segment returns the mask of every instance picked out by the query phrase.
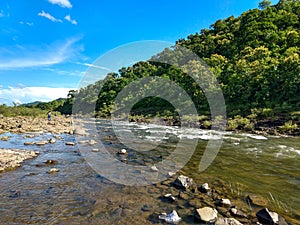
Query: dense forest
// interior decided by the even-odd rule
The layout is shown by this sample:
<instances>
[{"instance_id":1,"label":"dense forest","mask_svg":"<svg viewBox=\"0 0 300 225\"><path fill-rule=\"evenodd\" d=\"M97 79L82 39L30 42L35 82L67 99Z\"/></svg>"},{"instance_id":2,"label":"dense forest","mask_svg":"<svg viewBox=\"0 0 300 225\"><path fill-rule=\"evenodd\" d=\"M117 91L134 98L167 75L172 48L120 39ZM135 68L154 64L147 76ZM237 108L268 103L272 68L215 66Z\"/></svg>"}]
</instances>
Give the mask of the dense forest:
<instances>
[{"instance_id":1,"label":"dense forest","mask_svg":"<svg viewBox=\"0 0 300 225\"><path fill-rule=\"evenodd\" d=\"M145 77L163 77L175 82L191 96L199 115L209 116L209 107L206 97L200 87L185 72L173 65L192 64L193 60L182 62L174 53L179 46L190 50L197 54L208 66L217 79L224 95L227 109L228 117L233 118L245 117L248 121L240 122L247 124L253 119L262 116L270 116L283 115L294 121L288 121L291 126L299 122L300 96L300 0L280 0L278 4L272 6L270 1L263 0L256 9L249 10L236 18L232 16L225 19L216 21L209 29L204 29L183 39L178 40L174 46L163 51L147 61L137 63L132 66L122 68L116 73L109 73L106 78L77 91L70 91L68 98L56 107L51 108L65 114L72 113L72 104L76 101L77 112L91 113L88 109L92 107L96 116L107 117L111 115L114 100L122 89L135 80ZM161 98L155 97L147 97L136 103L131 110L132 115L147 115L176 116L177 112L172 104ZM172 65L157 62L165 57L172 61ZM135 94L130 92L123 104ZM43 107L42 103L37 107Z\"/></svg>"}]
</instances>

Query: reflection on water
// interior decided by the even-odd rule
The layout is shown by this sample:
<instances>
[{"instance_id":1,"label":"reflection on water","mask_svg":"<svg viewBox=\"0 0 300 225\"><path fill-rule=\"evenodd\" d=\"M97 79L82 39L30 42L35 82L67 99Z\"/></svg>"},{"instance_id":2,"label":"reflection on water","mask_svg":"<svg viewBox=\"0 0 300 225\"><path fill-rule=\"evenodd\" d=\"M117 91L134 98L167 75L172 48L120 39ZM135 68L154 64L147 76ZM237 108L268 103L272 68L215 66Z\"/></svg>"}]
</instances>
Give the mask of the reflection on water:
<instances>
[{"instance_id":1,"label":"reflection on water","mask_svg":"<svg viewBox=\"0 0 300 225\"><path fill-rule=\"evenodd\" d=\"M88 137L81 137L76 139L70 135L61 135L61 139L56 139L57 143L39 147L35 146L23 146L24 141L31 141L46 140L53 136L49 134L37 134L33 137L25 138L26 134L20 135L7 134L12 136L9 141L0 141L0 148L15 148L35 150L41 153L37 158L26 161L22 167L14 171L5 172L0 174L0 210L1 224L136 224L152 224L157 221L152 217L155 212L168 212L176 208L181 216L187 215L181 224L192 224L192 209L178 201L172 204L163 201L159 198L170 191L167 186L158 184L141 187L131 187L113 183L95 172L85 160L82 154L77 145L73 146L66 146L65 142L70 141L74 142ZM114 135L114 131L107 121L101 121L97 124L98 134L93 134L92 138L102 142L105 147L114 158L128 164L137 165L152 165L169 156L180 139L184 139L186 143L195 139L199 139L197 148L191 160L181 171L199 183L207 182L213 184L220 179L231 188L232 194L245 195L252 193L259 194L270 200L270 194L281 204L281 214L299 223L300 211L300 169L299 165L300 151L300 145L299 138L267 137L253 135L225 133L222 147L212 165L203 174L198 171L200 159L209 139L219 139L220 133L194 129L170 127L141 125L133 124L129 126L121 123L117 128L125 136L131 132L137 137L141 137L147 140L147 144L136 140L134 144L140 148L148 147L151 142L156 148L150 151L137 151L128 147L128 155L124 156L118 155L117 152L124 147ZM57 165L48 165L44 162L50 159L59 161ZM49 170L54 167L59 169L59 173L49 174ZM271 208L279 207L274 204Z\"/></svg>"}]
</instances>

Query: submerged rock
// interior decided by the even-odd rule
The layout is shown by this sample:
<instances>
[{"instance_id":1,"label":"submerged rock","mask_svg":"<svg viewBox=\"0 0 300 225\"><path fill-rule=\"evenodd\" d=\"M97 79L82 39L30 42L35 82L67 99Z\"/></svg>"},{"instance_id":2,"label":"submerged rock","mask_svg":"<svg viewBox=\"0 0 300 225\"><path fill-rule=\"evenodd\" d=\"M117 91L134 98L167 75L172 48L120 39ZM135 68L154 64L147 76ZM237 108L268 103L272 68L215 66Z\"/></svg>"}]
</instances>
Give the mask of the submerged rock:
<instances>
[{"instance_id":1,"label":"submerged rock","mask_svg":"<svg viewBox=\"0 0 300 225\"><path fill-rule=\"evenodd\" d=\"M53 144L57 141L55 139L51 138L47 141L51 144Z\"/></svg>"},{"instance_id":2,"label":"submerged rock","mask_svg":"<svg viewBox=\"0 0 300 225\"><path fill-rule=\"evenodd\" d=\"M75 143L73 142L66 142L65 144L69 146L75 146Z\"/></svg>"},{"instance_id":3,"label":"submerged rock","mask_svg":"<svg viewBox=\"0 0 300 225\"><path fill-rule=\"evenodd\" d=\"M0 140L4 141L8 141L10 138L10 136L2 136L4 137L0 137Z\"/></svg>"},{"instance_id":4,"label":"submerged rock","mask_svg":"<svg viewBox=\"0 0 300 225\"><path fill-rule=\"evenodd\" d=\"M210 207L203 207L205 208L196 209L194 215L194 217L195 221L207 223L213 223L217 220L218 216L218 214L217 210Z\"/></svg>"},{"instance_id":5,"label":"submerged rock","mask_svg":"<svg viewBox=\"0 0 300 225\"><path fill-rule=\"evenodd\" d=\"M49 169L51 170L47 173L51 173L50 174L59 172L59 169L55 168L51 168L53 169Z\"/></svg>"},{"instance_id":6,"label":"submerged rock","mask_svg":"<svg viewBox=\"0 0 300 225\"><path fill-rule=\"evenodd\" d=\"M58 164L58 161L56 160L47 160L45 163L45 164L50 165L54 165Z\"/></svg>"},{"instance_id":7,"label":"submerged rock","mask_svg":"<svg viewBox=\"0 0 300 225\"><path fill-rule=\"evenodd\" d=\"M171 193L167 193L169 194L164 195L164 198L172 202L176 201L176 199Z\"/></svg>"},{"instance_id":8,"label":"submerged rock","mask_svg":"<svg viewBox=\"0 0 300 225\"><path fill-rule=\"evenodd\" d=\"M42 146L47 144L49 142L47 141L41 141L34 143L38 146Z\"/></svg>"},{"instance_id":9,"label":"submerged rock","mask_svg":"<svg viewBox=\"0 0 300 225\"><path fill-rule=\"evenodd\" d=\"M163 220L168 223L177 223L181 221L183 219L181 218L180 218L175 210L174 210L169 214L164 213L161 215L159 215L159 219Z\"/></svg>"},{"instance_id":10,"label":"submerged rock","mask_svg":"<svg viewBox=\"0 0 300 225\"><path fill-rule=\"evenodd\" d=\"M247 201L248 201L253 205L261 206L266 207L268 204L268 200L263 197L259 195L256 195L252 194L247 196Z\"/></svg>"},{"instance_id":11,"label":"submerged rock","mask_svg":"<svg viewBox=\"0 0 300 225\"><path fill-rule=\"evenodd\" d=\"M192 183L193 181L193 179L183 175L181 175L174 181L174 185L180 188L188 189Z\"/></svg>"},{"instance_id":12,"label":"submerged rock","mask_svg":"<svg viewBox=\"0 0 300 225\"><path fill-rule=\"evenodd\" d=\"M127 150L126 149L122 149L117 153L120 154L127 154Z\"/></svg>"}]
</instances>

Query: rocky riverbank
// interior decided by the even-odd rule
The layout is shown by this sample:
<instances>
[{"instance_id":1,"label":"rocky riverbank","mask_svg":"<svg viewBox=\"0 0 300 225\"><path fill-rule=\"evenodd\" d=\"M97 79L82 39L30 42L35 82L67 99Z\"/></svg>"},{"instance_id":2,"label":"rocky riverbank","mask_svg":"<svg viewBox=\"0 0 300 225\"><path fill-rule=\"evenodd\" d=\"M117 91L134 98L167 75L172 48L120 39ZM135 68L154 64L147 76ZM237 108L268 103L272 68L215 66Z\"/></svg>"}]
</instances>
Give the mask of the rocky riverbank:
<instances>
[{"instance_id":1,"label":"rocky riverbank","mask_svg":"<svg viewBox=\"0 0 300 225\"><path fill-rule=\"evenodd\" d=\"M225 129L228 131L243 132L261 135L271 135L294 136L300 136L300 120L297 116L294 119L287 115L285 116L277 116L261 118L255 117L252 115L246 116L248 117L236 116L233 118L227 118L227 124ZM130 116L130 122L143 123L152 123L161 125L174 126L197 127L203 129L211 129L212 123L210 119L206 116L200 116L197 119L193 118L185 118L182 122L179 118L175 118L171 116L162 118L154 117L148 117L141 115L136 116Z\"/></svg>"},{"instance_id":2,"label":"rocky riverbank","mask_svg":"<svg viewBox=\"0 0 300 225\"><path fill-rule=\"evenodd\" d=\"M0 172L7 170L13 169L21 166L23 161L29 159L36 157L39 153L38 152L22 150L18 149L0 149Z\"/></svg>"},{"instance_id":3,"label":"rocky riverbank","mask_svg":"<svg viewBox=\"0 0 300 225\"><path fill-rule=\"evenodd\" d=\"M5 117L1 115L0 116L0 134L7 133L7 132L14 133L25 133L29 132L40 133L49 133L58 134L65 133L72 134L73 130L72 122L71 117L57 116L53 116L51 121L48 121L47 118L39 117L34 118L34 117L21 116L15 117Z\"/></svg>"},{"instance_id":4,"label":"rocky riverbank","mask_svg":"<svg viewBox=\"0 0 300 225\"><path fill-rule=\"evenodd\" d=\"M14 133L18 134L27 133L50 133L58 135L64 133L69 134L73 134L74 130L72 125L71 118L67 118L63 116L54 116L50 122L46 118L38 117L34 118L25 116L11 117L5 117L0 114L0 134L9 133ZM36 157L39 153L32 151L27 151L19 149L0 149L0 172L6 170L10 170L21 166L23 161L29 159ZM44 145L50 143L54 141L54 139L36 142L30 142L24 141L24 145ZM10 135L0 136L0 141L7 141L10 139Z\"/></svg>"}]
</instances>

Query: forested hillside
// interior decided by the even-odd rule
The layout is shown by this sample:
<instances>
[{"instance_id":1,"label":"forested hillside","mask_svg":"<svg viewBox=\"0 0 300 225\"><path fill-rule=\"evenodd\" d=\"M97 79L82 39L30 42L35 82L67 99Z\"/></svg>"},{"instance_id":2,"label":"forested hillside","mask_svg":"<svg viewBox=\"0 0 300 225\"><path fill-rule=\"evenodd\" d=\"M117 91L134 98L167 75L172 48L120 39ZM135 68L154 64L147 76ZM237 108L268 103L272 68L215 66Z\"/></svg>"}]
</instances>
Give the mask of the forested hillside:
<instances>
[{"instance_id":1,"label":"forested hillside","mask_svg":"<svg viewBox=\"0 0 300 225\"><path fill-rule=\"evenodd\" d=\"M129 67L120 68L119 73L108 74L107 78L78 91L76 101L78 106L82 105L82 111L84 113L87 105L95 106L95 114L99 116L110 116L113 102L119 92L132 81L142 77L155 76L167 78L173 81L186 90L193 100L199 115L209 115L209 107L200 87L194 84L193 80L176 67L155 62L159 58L168 55L172 58L172 52L178 45L191 50L206 62L210 69L216 77L222 89L225 99L229 117L240 115L252 119L258 116L273 116L285 114L291 116L287 119L294 119L299 122L299 117L297 113L300 109L300 0L282 0L276 5L271 6L269 0L265 0L260 3L258 8L245 12L237 18L232 16L223 20L218 20L208 29L204 29L183 39L178 40L173 48L167 49L153 57L152 61L141 62ZM132 110L132 114L172 115L176 114L172 105L160 98L147 98L136 104ZM70 105L73 101L66 101L70 110ZM178 64L176 56L174 56L174 62Z\"/></svg>"}]
</instances>

